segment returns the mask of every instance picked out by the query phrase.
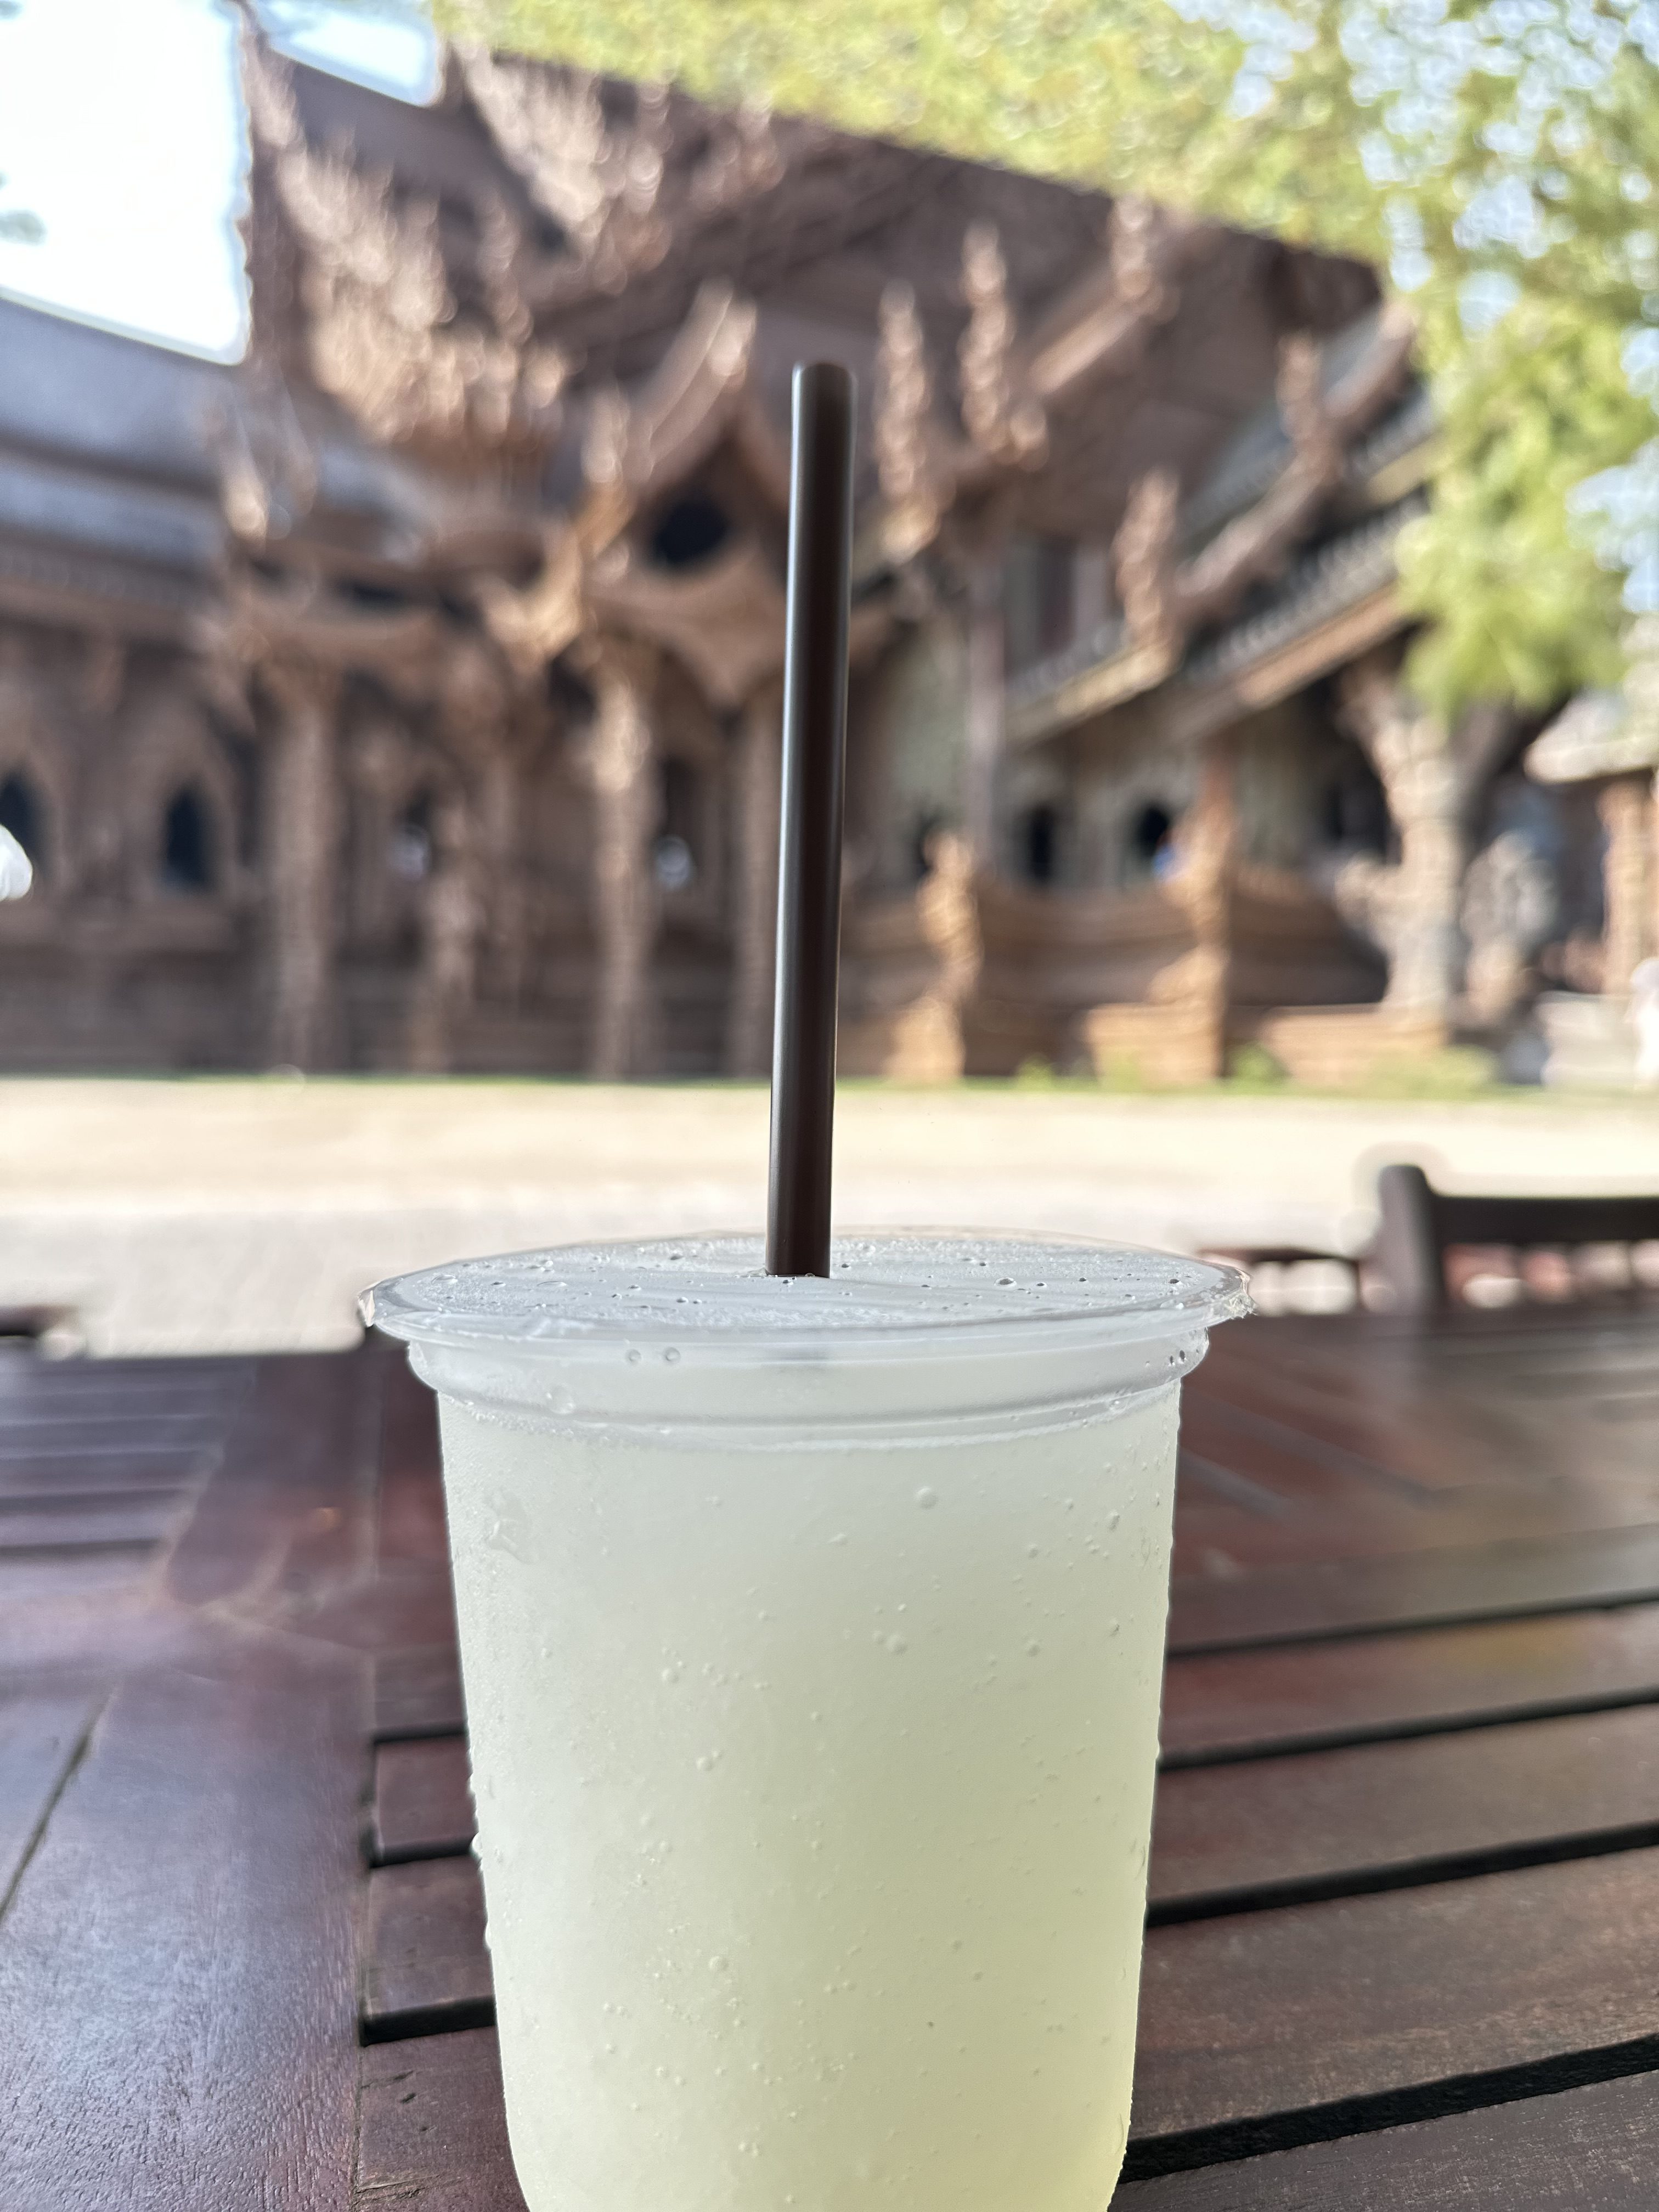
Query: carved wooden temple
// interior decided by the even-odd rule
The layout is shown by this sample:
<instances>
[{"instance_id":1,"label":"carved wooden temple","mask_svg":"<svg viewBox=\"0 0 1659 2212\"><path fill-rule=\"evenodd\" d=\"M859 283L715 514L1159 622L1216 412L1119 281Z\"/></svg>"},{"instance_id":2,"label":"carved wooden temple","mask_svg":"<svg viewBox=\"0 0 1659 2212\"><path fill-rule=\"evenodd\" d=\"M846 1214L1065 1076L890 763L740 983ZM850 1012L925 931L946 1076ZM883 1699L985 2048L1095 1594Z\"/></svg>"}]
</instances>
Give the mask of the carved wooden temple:
<instances>
[{"instance_id":1,"label":"carved wooden temple","mask_svg":"<svg viewBox=\"0 0 1659 2212\"><path fill-rule=\"evenodd\" d=\"M1251 1040L1310 1074L1509 1021L1551 954L1601 931L1593 832L1517 768L1537 726L1494 710L1445 732L1403 691L1393 540L1421 505L1431 423L1411 366L1412 331L1364 268L1160 210L826 129L471 52L450 54L440 97L416 108L249 48L251 351L229 372L0 304L0 817L35 860L35 892L0 912L0 1065L586 1071L603 1076L762 1071L769 1034L789 370L799 357L845 359L862 387L842 1066L928 1079L1044 1061L1201 1079Z\"/></svg>"}]
</instances>

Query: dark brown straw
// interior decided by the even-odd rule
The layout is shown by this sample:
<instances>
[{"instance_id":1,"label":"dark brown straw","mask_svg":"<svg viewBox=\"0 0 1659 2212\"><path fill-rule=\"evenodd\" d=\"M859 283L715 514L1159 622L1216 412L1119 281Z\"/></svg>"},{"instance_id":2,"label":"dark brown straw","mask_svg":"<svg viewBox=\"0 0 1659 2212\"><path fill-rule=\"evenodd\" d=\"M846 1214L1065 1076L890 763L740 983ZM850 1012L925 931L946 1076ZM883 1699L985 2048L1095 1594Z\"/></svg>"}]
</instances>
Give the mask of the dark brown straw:
<instances>
[{"instance_id":1,"label":"dark brown straw","mask_svg":"<svg viewBox=\"0 0 1659 2212\"><path fill-rule=\"evenodd\" d=\"M797 366L793 380L793 444L767 1271L778 1276L828 1276L829 1265L851 557L854 380L844 367L823 362Z\"/></svg>"}]
</instances>

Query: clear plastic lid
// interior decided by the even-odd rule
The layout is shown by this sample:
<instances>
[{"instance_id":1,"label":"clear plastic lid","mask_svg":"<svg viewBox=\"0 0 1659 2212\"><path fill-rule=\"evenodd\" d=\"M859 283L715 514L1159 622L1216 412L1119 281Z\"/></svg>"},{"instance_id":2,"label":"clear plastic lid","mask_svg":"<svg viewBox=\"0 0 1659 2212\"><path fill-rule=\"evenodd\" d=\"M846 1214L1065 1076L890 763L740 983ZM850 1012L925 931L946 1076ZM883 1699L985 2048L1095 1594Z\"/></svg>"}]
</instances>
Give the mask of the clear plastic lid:
<instances>
[{"instance_id":1,"label":"clear plastic lid","mask_svg":"<svg viewBox=\"0 0 1659 2212\"><path fill-rule=\"evenodd\" d=\"M1074 1406L1175 1380L1200 1358L1208 1327L1249 1310L1243 1279L1235 1269L1145 1249L1068 1242L901 1232L836 1239L828 1279L769 1277L758 1237L720 1237L567 1247L456 1262L377 1285L361 1302L364 1320L410 1343L416 1370L442 1394L538 1425L644 1428L691 1422L792 1431L875 1419L883 1425Z\"/></svg>"}]
</instances>

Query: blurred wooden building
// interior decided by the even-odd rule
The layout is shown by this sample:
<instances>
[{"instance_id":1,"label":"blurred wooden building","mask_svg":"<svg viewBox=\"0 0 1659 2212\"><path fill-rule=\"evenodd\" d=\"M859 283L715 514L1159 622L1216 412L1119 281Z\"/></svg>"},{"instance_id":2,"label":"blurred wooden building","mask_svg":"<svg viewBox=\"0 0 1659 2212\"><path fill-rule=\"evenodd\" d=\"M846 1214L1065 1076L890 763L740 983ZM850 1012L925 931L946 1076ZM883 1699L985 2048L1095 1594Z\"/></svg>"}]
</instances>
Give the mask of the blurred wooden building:
<instances>
[{"instance_id":1,"label":"blurred wooden building","mask_svg":"<svg viewBox=\"0 0 1659 2212\"><path fill-rule=\"evenodd\" d=\"M1517 773L1535 726L1497 711L1441 732L1402 691L1394 541L1420 508L1431 422L1411 367L1412 331L1364 268L1158 210L826 129L476 52L453 52L431 106L388 99L250 47L252 348L230 371L0 305L0 817L36 860L37 891L0 913L0 1065L757 1073L769 1037L789 369L804 356L845 359L861 390L842 1068L923 1079L1045 1061L1200 1079L1249 1041L1315 1075L1506 1020L1531 988L1541 950L1600 932L1599 877L1557 801Z\"/></svg>"}]
</instances>

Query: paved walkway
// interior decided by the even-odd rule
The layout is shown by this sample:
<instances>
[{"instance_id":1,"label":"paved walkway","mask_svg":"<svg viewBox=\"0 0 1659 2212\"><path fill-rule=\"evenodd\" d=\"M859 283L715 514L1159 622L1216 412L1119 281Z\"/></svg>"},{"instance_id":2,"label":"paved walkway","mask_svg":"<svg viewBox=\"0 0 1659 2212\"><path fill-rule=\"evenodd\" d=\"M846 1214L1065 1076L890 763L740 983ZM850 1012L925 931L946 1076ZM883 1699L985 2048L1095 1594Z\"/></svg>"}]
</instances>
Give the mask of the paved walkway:
<instances>
[{"instance_id":1,"label":"paved walkway","mask_svg":"<svg viewBox=\"0 0 1659 2212\"><path fill-rule=\"evenodd\" d=\"M352 1340L356 1292L379 1276L450 1256L594 1236L759 1226L764 1201L767 1100L758 1086L605 1087L561 1083L264 1080L0 1081L0 1302L69 1304L91 1349L109 1353L325 1347ZM1370 1182L1381 1158L1410 1157L1471 1188L1659 1189L1659 1100L1572 1105L1538 1096L1448 1104L1198 1096L1162 1097L971 1085L938 1092L850 1087L838 1107L837 1217L852 1224L931 1224L1071 1231L1185 1248L1236 1242L1361 1244L1368 1233Z\"/></svg>"}]
</instances>

